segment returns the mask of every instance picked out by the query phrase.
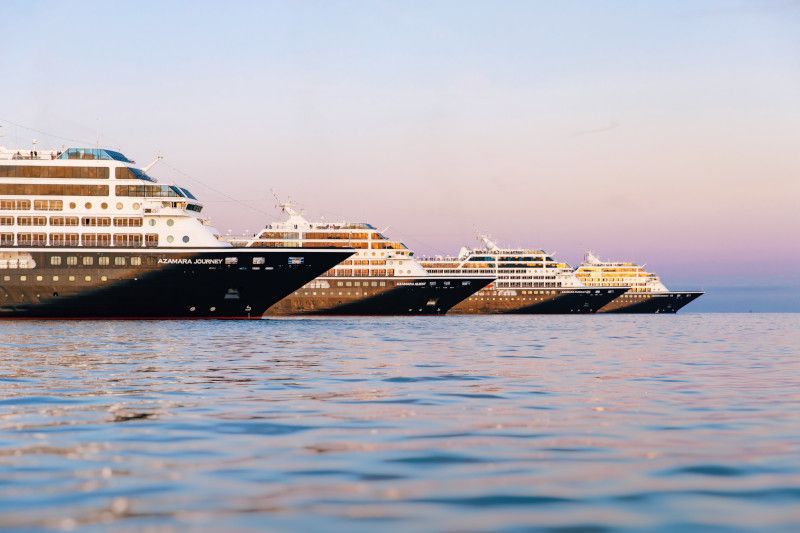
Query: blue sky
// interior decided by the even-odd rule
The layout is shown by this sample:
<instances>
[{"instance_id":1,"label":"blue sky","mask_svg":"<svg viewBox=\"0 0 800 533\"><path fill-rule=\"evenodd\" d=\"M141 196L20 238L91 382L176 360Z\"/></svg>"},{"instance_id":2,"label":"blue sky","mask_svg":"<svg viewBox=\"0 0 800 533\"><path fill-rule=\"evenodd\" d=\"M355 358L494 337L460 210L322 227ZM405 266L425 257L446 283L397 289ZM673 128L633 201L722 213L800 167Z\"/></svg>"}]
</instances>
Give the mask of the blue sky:
<instances>
[{"instance_id":1,"label":"blue sky","mask_svg":"<svg viewBox=\"0 0 800 533\"><path fill-rule=\"evenodd\" d=\"M502 244L546 247L574 264L588 248L605 257L645 262L675 288L718 287L728 303L702 298L694 307L743 308L738 299L776 309L800 309L797 232L800 228L800 2L781 0L706 2L493 1L383 2L15 2L4 1L0 27L0 144L27 145L33 137L49 147L84 142L116 146L144 164L160 153L166 158L155 174L187 184L207 205L206 210L222 230L254 230L277 216L271 191L294 198L309 215L370 221L423 253L453 253L483 230ZM742 292L744 288L768 285L782 290ZM17 127L14 123L62 136L67 140Z\"/></svg>"}]
</instances>

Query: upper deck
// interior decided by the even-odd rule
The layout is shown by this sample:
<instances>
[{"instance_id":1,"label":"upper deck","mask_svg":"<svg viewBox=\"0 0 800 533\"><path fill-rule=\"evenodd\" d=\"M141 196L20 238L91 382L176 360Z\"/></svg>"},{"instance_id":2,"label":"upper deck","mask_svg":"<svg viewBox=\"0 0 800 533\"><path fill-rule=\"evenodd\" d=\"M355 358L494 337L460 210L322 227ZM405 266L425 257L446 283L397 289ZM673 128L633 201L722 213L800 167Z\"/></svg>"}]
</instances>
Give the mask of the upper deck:
<instances>
[{"instance_id":1,"label":"upper deck","mask_svg":"<svg viewBox=\"0 0 800 533\"><path fill-rule=\"evenodd\" d=\"M0 148L0 246L151 246L230 246L218 239L218 232L199 217L204 205L187 189L173 184L162 184L148 174L149 167L138 168L133 160L118 151L104 148L70 148L63 151L45 150L20 150Z\"/></svg>"}]
</instances>

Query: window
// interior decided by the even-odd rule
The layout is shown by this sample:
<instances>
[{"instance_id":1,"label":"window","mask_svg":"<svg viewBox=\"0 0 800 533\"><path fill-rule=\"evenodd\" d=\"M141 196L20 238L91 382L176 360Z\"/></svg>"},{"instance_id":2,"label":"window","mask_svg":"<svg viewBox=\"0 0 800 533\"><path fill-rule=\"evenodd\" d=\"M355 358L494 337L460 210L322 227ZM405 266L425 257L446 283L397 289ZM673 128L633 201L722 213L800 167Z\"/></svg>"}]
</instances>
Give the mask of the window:
<instances>
[{"instance_id":1,"label":"window","mask_svg":"<svg viewBox=\"0 0 800 533\"><path fill-rule=\"evenodd\" d=\"M111 225L111 218L107 217L81 217L81 223L83 226L98 227L107 227Z\"/></svg>"},{"instance_id":2,"label":"window","mask_svg":"<svg viewBox=\"0 0 800 533\"><path fill-rule=\"evenodd\" d=\"M0 167L0 177L33 178L64 178L87 179L108 179L109 172L107 167L86 167L64 166L25 166L19 165L17 166L4 166Z\"/></svg>"},{"instance_id":3,"label":"window","mask_svg":"<svg viewBox=\"0 0 800 533\"><path fill-rule=\"evenodd\" d=\"M121 153L113 150L97 148L70 148L61 154L58 159L106 160L113 160L128 163L134 163Z\"/></svg>"},{"instance_id":4,"label":"window","mask_svg":"<svg viewBox=\"0 0 800 533\"><path fill-rule=\"evenodd\" d=\"M101 205L101 209L105 210L106 209L108 208L108 204L106 202L102 202Z\"/></svg>"},{"instance_id":5,"label":"window","mask_svg":"<svg viewBox=\"0 0 800 533\"><path fill-rule=\"evenodd\" d=\"M28 210L31 208L31 204L30 200L0 200L0 210Z\"/></svg>"},{"instance_id":6,"label":"window","mask_svg":"<svg viewBox=\"0 0 800 533\"><path fill-rule=\"evenodd\" d=\"M63 259L59 256L51 256L50 261L51 266L56 266L61 265Z\"/></svg>"},{"instance_id":7,"label":"window","mask_svg":"<svg viewBox=\"0 0 800 533\"><path fill-rule=\"evenodd\" d=\"M17 218L17 224L21 226L43 226L47 225L47 217L38 217L22 216Z\"/></svg>"},{"instance_id":8,"label":"window","mask_svg":"<svg viewBox=\"0 0 800 533\"><path fill-rule=\"evenodd\" d=\"M115 227L141 227L143 224L143 219L139 217L115 217L113 221Z\"/></svg>"},{"instance_id":9,"label":"window","mask_svg":"<svg viewBox=\"0 0 800 533\"><path fill-rule=\"evenodd\" d=\"M73 266L77 265L78 261L76 256L69 256L66 258L66 262L68 264L66 265Z\"/></svg>"},{"instance_id":10,"label":"window","mask_svg":"<svg viewBox=\"0 0 800 533\"><path fill-rule=\"evenodd\" d=\"M188 236L184 236L183 235L182 240L184 243L188 243L190 241L190 237Z\"/></svg>"},{"instance_id":11,"label":"window","mask_svg":"<svg viewBox=\"0 0 800 533\"><path fill-rule=\"evenodd\" d=\"M10 226L14 224L14 217L8 216L4 216L0 217L0 225L5 226Z\"/></svg>"},{"instance_id":12,"label":"window","mask_svg":"<svg viewBox=\"0 0 800 533\"><path fill-rule=\"evenodd\" d=\"M44 233L20 233L17 235L18 245L21 246L29 246L34 247L45 246L47 242L47 235Z\"/></svg>"},{"instance_id":13,"label":"window","mask_svg":"<svg viewBox=\"0 0 800 533\"><path fill-rule=\"evenodd\" d=\"M92 266L94 262L94 261L92 256L84 256L82 259L82 264L85 266Z\"/></svg>"},{"instance_id":14,"label":"window","mask_svg":"<svg viewBox=\"0 0 800 533\"><path fill-rule=\"evenodd\" d=\"M233 265L238 264L238 258L236 257L226 257L224 261L225 264L228 265Z\"/></svg>"},{"instance_id":15,"label":"window","mask_svg":"<svg viewBox=\"0 0 800 533\"><path fill-rule=\"evenodd\" d=\"M114 258L114 262L115 266L125 266L126 262L126 261L125 257L119 256L118 256Z\"/></svg>"},{"instance_id":16,"label":"window","mask_svg":"<svg viewBox=\"0 0 800 533\"><path fill-rule=\"evenodd\" d=\"M131 197L184 197L176 187L165 185L116 185L115 190L116 196ZM1 194L3 189L0 189Z\"/></svg>"},{"instance_id":17,"label":"window","mask_svg":"<svg viewBox=\"0 0 800 533\"><path fill-rule=\"evenodd\" d=\"M105 256L102 256L98 258L98 264L101 266L108 266L110 262L110 258Z\"/></svg>"},{"instance_id":18,"label":"window","mask_svg":"<svg viewBox=\"0 0 800 533\"><path fill-rule=\"evenodd\" d=\"M88 234L86 233L81 235L82 244L83 246L92 247L107 247L111 245L111 234Z\"/></svg>"},{"instance_id":19,"label":"window","mask_svg":"<svg viewBox=\"0 0 800 533\"><path fill-rule=\"evenodd\" d=\"M24 195L47 196L108 196L109 192L109 185L86 185L64 184L24 184L4 183L0 185L0 194L5 195ZM30 201L25 200L29 203L27 209L30 209Z\"/></svg>"},{"instance_id":20,"label":"window","mask_svg":"<svg viewBox=\"0 0 800 533\"><path fill-rule=\"evenodd\" d=\"M141 264L141 257L132 257L131 256L130 261L131 266L140 266Z\"/></svg>"},{"instance_id":21,"label":"window","mask_svg":"<svg viewBox=\"0 0 800 533\"><path fill-rule=\"evenodd\" d=\"M159 238L158 234L146 234L145 237L145 246L148 247L157 247L159 242Z\"/></svg>"},{"instance_id":22,"label":"window","mask_svg":"<svg viewBox=\"0 0 800 533\"><path fill-rule=\"evenodd\" d=\"M53 226L78 226L80 218L76 217L52 216L54 217L50 217L50 224Z\"/></svg>"},{"instance_id":23,"label":"window","mask_svg":"<svg viewBox=\"0 0 800 533\"><path fill-rule=\"evenodd\" d=\"M142 236L138 234L114 234L114 246L119 247L142 247Z\"/></svg>"},{"instance_id":24,"label":"window","mask_svg":"<svg viewBox=\"0 0 800 533\"><path fill-rule=\"evenodd\" d=\"M79 235L76 233L51 233L50 236L50 246L79 246Z\"/></svg>"},{"instance_id":25,"label":"window","mask_svg":"<svg viewBox=\"0 0 800 533\"><path fill-rule=\"evenodd\" d=\"M13 246L14 244L14 234L12 233L0 233L0 245L7 246Z\"/></svg>"},{"instance_id":26,"label":"window","mask_svg":"<svg viewBox=\"0 0 800 533\"><path fill-rule=\"evenodd\" d=\"M166 240L168 243L172 243L174 241L174 237L172 235L168 235L166 238Z\"/></svg>"},{"instance_id":27,"label":"window","mask_svg":"<svg viewBox=\"0 0 800 533\"><path fill-rule=\"evenodd\" d=\"M253 257L252 262L253 265L264 265L265 263L265 257Z\"/></svg>"},{"instance_id":28,"label":"window","mask_svg":"<svg viewBox=\"0 0 800 533\"><path fill-rule=\"evenodd\" d=\"M34 200L34 210L47 211L59 211L63 210L63 200Z\"/></svg>"},{"instance_id":29,"label":"window","mask_svg":"<svg viewBox=\"0 0 800 533\"><path fill-rule=\"evenodd\" d=\"M115 170L115 178L119 180L122 179L137 179L146 181L155 182L155 180L144 172L139 169L128 167L117 167Z\"/></svg>"}]
</instances>

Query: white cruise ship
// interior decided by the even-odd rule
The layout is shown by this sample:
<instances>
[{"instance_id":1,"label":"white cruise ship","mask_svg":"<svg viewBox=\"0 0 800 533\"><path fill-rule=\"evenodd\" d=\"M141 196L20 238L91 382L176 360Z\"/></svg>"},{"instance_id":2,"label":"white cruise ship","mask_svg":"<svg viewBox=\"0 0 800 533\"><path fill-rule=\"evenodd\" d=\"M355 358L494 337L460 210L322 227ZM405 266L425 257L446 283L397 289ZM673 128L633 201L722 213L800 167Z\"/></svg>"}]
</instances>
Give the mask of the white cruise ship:
<instances>
[{"instance_id":1,"label":"white cruise ship","mask_svg":"<svg viewBox=\"0 0 800 533\"><path fill-rule=\"evenodd\" d=\"M583 263L575 270L576 277L587 286L599 288L610 286L620 286L630 288L625 294L601 308L599 312L634 313L674 313L703 294L703 291L669 291L658 276L645 270L644 266L632 262L612 261L604 261L591 252L586 252Z\"/></svg>"},{"instance_id":2,"label":"white cruise ship","mask_svg":"<svg viewBox=\"0 0 800 533\"><path fill-rule=\"evenodd\" d=\"M500 248L486 236L480 236L483 247L475 249L462 248L457 257L438 257L421 259L422 266L432 274L454 276L461 275L470 276L486 274L496 277L496 281L474 294L452 309L451 313L480 314L491 313L546 314L577 313L592 313L627 291L617 286L590 288L583 285L568 264L554 259L551 254L540 249Z\"/></svg>"},{"instance_id":3,"label":"white cruise ship","mask_svg":"<svg viewBox=\"0 0 800 533\"><path fill-rule=\"evenodd\" d=\"M237 249L219 238L218 232L200 215L204 205L186 189L172 184L160 184L119 151L97 148L71 148L62 152L7 149L0 147L0 317L228 317L237 318L258 317L272 304L352 254L352 250L297 249L271 250Z\"/></svg>"},{"instance_id":4,"label":"white cruise ship","mask_svg":"<svg viewBox=\"0 0 800 533\"><path fill-rule=\"evenodd\" d=\"M253 238L235 238L230 240L237 245L252 248L286 248L301 247L352 248L356 250L355 254L271 307L267 312L267 316L316 314L351 315L442 314L493 280L492 275L485 273L464 276L433 275L425 270L414 257L414 253L402 243L390 239L372 225L365 223L341 222L310 222L289 203L283 203L278 206L287 216L286 220L269 224Z\"/></svg>"}]
</instances>

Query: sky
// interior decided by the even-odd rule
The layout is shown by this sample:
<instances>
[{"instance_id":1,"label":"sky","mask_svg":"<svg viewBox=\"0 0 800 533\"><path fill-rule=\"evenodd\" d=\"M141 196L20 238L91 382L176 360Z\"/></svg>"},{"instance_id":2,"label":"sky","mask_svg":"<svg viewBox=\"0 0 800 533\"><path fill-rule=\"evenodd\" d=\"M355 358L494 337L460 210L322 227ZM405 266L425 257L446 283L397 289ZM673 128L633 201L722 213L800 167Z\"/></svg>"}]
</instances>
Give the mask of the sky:
<instances>
[{"instance_id":1,"label":"sky","mask_svg":"<svg viewBox=\"0 0 800 533\"><path fill-rule=\"evenodd\" d=\"M98 144L117 148L143 164L164 156L153 172L160 180L187 185L205 204L205 212L223 232L251 232L280 217L273 194L293 200L309 217L370 222L424 255L456 252L484 232L502 245L542 247L575 265L589 248L604 258L638 261L660 274L669 287L710 291L692 306L701 310L800 310L800 2L788 0L669 1L485 1L81 2L3 1L0 19L0 145L53 147Z\"/></svg>"}]
</instances>

